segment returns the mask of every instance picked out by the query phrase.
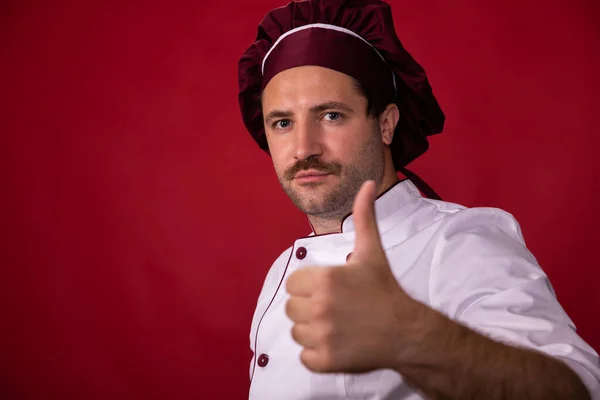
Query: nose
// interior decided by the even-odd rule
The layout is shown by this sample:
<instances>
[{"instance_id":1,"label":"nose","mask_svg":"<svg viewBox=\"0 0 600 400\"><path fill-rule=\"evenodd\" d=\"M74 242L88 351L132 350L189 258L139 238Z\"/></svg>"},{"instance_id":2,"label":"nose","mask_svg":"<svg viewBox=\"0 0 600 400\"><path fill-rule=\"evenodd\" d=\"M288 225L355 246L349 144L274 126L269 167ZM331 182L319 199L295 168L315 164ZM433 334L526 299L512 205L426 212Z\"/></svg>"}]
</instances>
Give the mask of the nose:
<instances>
[{"instance_id":1,"label":"nose","mask_svg":"<svg viewBox=\"0 0 600 400\"><path fill-rule=\"evenodd\" d=\"M322 146L320 140L320 135L318 127L310 122L305 122L307 123L298 124L296 131L296 141L295 158L298 160L304 160L314 156L322 156Z\"/></svg>"}]
</instances>

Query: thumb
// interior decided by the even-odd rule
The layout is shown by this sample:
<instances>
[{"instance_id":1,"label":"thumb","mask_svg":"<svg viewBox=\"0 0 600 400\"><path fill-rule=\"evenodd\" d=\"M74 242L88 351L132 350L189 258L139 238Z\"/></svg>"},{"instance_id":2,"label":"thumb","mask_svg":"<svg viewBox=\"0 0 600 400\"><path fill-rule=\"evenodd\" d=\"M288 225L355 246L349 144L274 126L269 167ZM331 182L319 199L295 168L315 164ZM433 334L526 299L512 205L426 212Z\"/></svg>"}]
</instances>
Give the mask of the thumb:
<instances>
[{"instance_id":1,"label":"thumb","mask_svg":"<svg viewBox=\"0 0 600 400\"><path fill-rule=\"evenodd\" d=\"M374 204L376 196L376 183L370 180L363 183L355 198L353 206L353 218L356 232L355 245L350 261L361 261L370 260L383 257L385 260L385 255L380 238L375 215Z\"/></svg>"}]
</instances>

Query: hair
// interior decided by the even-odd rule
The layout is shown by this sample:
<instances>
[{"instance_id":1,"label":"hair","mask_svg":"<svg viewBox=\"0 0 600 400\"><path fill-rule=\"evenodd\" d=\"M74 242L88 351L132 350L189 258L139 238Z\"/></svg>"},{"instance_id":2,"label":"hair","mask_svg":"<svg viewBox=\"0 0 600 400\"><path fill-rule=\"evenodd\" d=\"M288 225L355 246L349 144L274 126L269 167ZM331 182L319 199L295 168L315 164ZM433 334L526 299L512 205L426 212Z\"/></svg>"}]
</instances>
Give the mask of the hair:
<instances>
[{"instance_id":1,"label":"hair","mask_svg":"<svg viewBox=\"0 0 600 400\"><path fill-rule=\"evenodd\" d=\"M385 110L390 103L390 102L384 100L382 96L378 96L371 90L356 79L353 78L354 85L356 90L363 96L367 99L367 104L366 113L368 117L375 118L379 118Z\"/></svg>"}]
</instances>

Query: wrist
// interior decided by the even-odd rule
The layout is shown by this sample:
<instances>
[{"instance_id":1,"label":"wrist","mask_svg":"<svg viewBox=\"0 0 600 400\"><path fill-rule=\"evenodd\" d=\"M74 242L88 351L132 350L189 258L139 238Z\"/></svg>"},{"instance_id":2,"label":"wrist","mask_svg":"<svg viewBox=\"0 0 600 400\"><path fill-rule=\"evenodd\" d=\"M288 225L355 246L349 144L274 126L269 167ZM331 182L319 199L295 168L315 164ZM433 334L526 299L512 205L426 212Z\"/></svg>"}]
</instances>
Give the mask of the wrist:
<instances>
[{"instance_id":1,"label":"wrist","mask_svg":"<svg viewBox=\"0 0 600 400\"><path fill-rule=\"evenodd\" d=\"M467 328L449 319L441 313L418 301L410 298L410 301L404 303L404 308L401 312L403 321L396 324L398 328L394 351L393 369L405 376L410 369L417 368L431 368L437 370L444 369L440 359L441 354L448 353L448 349L459 349L469 333ZM453 361L446 359L448 367L452 368Z\"/></svg>"}]
</instances>

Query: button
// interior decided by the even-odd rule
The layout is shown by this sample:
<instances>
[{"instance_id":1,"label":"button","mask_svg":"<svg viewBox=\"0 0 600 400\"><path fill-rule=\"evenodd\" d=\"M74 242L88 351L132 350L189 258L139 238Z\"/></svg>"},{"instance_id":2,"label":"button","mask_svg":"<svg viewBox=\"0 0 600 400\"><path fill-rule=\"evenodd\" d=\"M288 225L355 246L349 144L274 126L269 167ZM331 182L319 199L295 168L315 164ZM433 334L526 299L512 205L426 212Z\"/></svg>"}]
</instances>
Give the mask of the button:
<instances>
[{"instance_id":1,"label":"button","mask_svg":"<svg viewBox=\"0 0 600 400\"><path fill-rule=\"evenodd\" d=\"M302 247L299 247L296 252L296 257L301 260L305 258L307 253L307 252L306 248Z\"/></svg>"},{"instance_id":2,"label":"button","mask_svg":"<svg viewBox=\"0 0 600 400\"><path fill-rule=\"evenodd\" d=\"M267 355L263 353L258 358L258 366L262 368L263 368L268 364L269 360L268 356Z\"/></svg>"},{"instance_id":3,"label":"button","mask_svg":"<svg viewBox=\"0 0 600 400\"><path fill-rule=\"evenodd\" d=\"M349 262L350 259L353 253L354 252L350 252L346 257L346 262Z\"/></svg>"}]
</instances>

